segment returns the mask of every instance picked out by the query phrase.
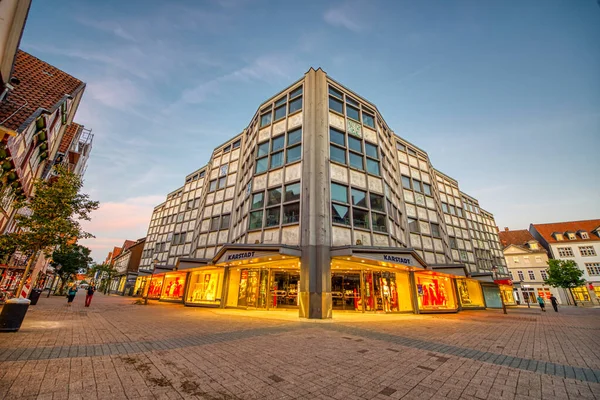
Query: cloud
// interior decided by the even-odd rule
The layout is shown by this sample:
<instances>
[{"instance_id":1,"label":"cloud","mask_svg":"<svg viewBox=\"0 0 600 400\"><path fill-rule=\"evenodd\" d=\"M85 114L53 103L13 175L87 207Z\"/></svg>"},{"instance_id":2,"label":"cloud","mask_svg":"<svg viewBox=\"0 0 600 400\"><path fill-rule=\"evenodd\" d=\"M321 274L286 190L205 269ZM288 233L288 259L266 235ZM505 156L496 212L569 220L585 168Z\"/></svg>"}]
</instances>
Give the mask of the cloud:
<instances>
[{"instance_id":1,"label":"cloud","mask_svg":"<svg viewBox=\"0 0 600 400\"><path fill-rule=\"evenodd\" d=\"M89 82L87 85L86 93L97 101L108 107L120 109L129 109L139 103L142 97L136 85L131 80L124 78L119 78L110 77Z\"/></svg>"},{"instance_id":2,"label":"cloud","mask_svg":"<svg viewBox=\"0 0 600 400\"><path fill-rule=\"evenodd\" d=\"M89 27L105 32L110 33L119 38L127 40L127 41L136 42L137 40L133 35L122 27L118 22L109 20L102 21L86 19L88 18L79 17L74 19L79 23L87 27Z\"/></svg>"},{"instance_id":3,"label":"cloud","mask_svg":"<svg viewBox=\"0 0 600 400\"><path fill-rule=\"evenodd\" d=\"M360 32L365 28L357 21L357 17L353 11L355 8L349 6L351 5L347 3L337 7L331 8L325 12L323 17L326 22L331 25L335 27L339 27L347 29L354 32Z\"/></svg>"},{"instance_id":4,"label":"cloud","mask_svg":"<svg viewBox=\"0 0 600 400\"><path fill-rule=\"evenodd\" d=\"M101 203L99 209L92 214L92 221L84 221L83 228L96 236L96 238L81 240L82 244L92 249L92 256L96 262L103 261L107 254L115 246L120 246L124 240L135 240L146 235L151 215L154 207L165 200L165 196L161 195L150 195L152 196L137 197L129 198L119 202L107 202Z\"/></svg>"}]
</instances>

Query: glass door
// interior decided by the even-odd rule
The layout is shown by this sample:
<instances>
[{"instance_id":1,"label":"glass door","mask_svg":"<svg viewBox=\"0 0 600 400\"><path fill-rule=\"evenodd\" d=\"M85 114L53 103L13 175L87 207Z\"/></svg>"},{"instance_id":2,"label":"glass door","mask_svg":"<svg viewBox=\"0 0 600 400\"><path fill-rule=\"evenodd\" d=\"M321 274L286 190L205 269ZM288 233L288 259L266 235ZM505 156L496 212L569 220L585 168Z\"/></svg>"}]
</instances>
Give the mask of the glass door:
<instances>
[{"instance_id":1,"label":"glass door","mask_svg":"<svg viewBox=\"0 0 600 400\"><path fill-rule=\"evenodd\" d=\"M270 300L271 302L270 307L277 308L296 308L298 305L298 295L300 275L298 271L278 270L271 270L271 289Z\"/></svg>"},{"instance_id":2,"label":"glass door","mask_svg":"<svg viewBox=\"0 0 600 400\"><path fill-rule=\"evenodd\" d=\"M332 273L332 309L342 310L362 311L361 281L361 277L360 273Z\"/></svg>"}]
</instances>

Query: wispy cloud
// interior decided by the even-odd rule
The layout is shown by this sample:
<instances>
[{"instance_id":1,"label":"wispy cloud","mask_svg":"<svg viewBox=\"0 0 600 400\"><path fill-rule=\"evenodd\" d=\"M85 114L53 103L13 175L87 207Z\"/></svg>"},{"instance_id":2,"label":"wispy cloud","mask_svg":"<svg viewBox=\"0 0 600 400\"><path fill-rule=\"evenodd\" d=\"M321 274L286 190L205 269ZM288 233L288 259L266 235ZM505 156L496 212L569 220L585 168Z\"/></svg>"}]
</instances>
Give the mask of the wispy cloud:
<instances>
[{"instance_id":1,"label":"wispy cloud","mask_svg":"<svg viewBox=\"0 0 600 400\"><path fill-rule=\"evenodd\" d=\"M356 7L351 7L351 3L345 3L335 7L331 8L326 11L323 17L326 22L332 26L344 28L354 32L360 32L366 27L357 21L359 21L358 15L356 15Z\"/></svg>"},{"instance_id":2,"label":"wispy cloud","mask_svg":"<svg viewBox=\"0 0 600 400\"><path fill-rule=\"evenodd\" d=\"M115 21L109 20L99 21L101 20L94 20L82 17L76 17L75 20L79 23L87 27L93 28L98 30L112 34L117 37L128 41L135 42L138 40L119 23Z\"/></svg>"}]
</instances>

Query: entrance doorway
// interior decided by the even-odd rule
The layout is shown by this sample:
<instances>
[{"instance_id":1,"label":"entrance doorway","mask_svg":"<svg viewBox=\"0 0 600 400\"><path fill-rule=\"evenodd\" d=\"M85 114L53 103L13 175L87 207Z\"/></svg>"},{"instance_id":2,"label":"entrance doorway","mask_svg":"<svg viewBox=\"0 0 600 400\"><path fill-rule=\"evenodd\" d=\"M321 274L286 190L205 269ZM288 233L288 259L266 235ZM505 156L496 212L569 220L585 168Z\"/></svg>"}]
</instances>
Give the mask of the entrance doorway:
<instances>
[{"instance_id":1,"label":"entrance doorway","mask_svg":"<svg viewBox=\"0 0 600 400\"><path fill-rule=\"evenodd\" d=\"M344 310L363 311L362 305L361 286L361 272L337 272L332 274L332 308L335 310Z\"/></svg>"},{"instance_id":2,"label":"entrance doorway","mask_svg":"<svg viewBox=\"0 0 600 400\"><path fill-rule=\"evenodd\" d=\"M227 303L228 306L243 307L251 309L298 308L298 298L300 279L300 272L296 269L268 268L256 268L254 269L244 269L231 271L231 280Z\"/></svg>"}]
</instances>

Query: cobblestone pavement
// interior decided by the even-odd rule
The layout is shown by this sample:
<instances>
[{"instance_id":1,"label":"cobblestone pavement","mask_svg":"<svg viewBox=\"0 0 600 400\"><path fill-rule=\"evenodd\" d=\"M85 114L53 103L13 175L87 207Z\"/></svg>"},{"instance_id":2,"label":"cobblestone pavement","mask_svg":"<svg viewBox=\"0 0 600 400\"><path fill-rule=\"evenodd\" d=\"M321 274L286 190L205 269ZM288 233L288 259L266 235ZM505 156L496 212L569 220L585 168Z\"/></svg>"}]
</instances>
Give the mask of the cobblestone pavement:
<instances>
[{"instance_id":1,"label":"cobblestone pavement","mask_svg":"<svg viewBox=\"0 0 600 400\"><path fill-rule=\"evenodd\" d=\"M395 315L336 313L333 321L308 321L298 319L296 311L243 311L184 307L178 304L151 302L150 306L134 305L134 299L96 294L90 308L83 308L84 296L80 291L72 307L67 307L64 297L41 298L37 306L31 306L20 332L0 334L0 399L383 399L600 399L600 309L564 307L557 313L524 308L510 309L507 316L496 310L439 315Z\"/></svg>"}]
</instances>

